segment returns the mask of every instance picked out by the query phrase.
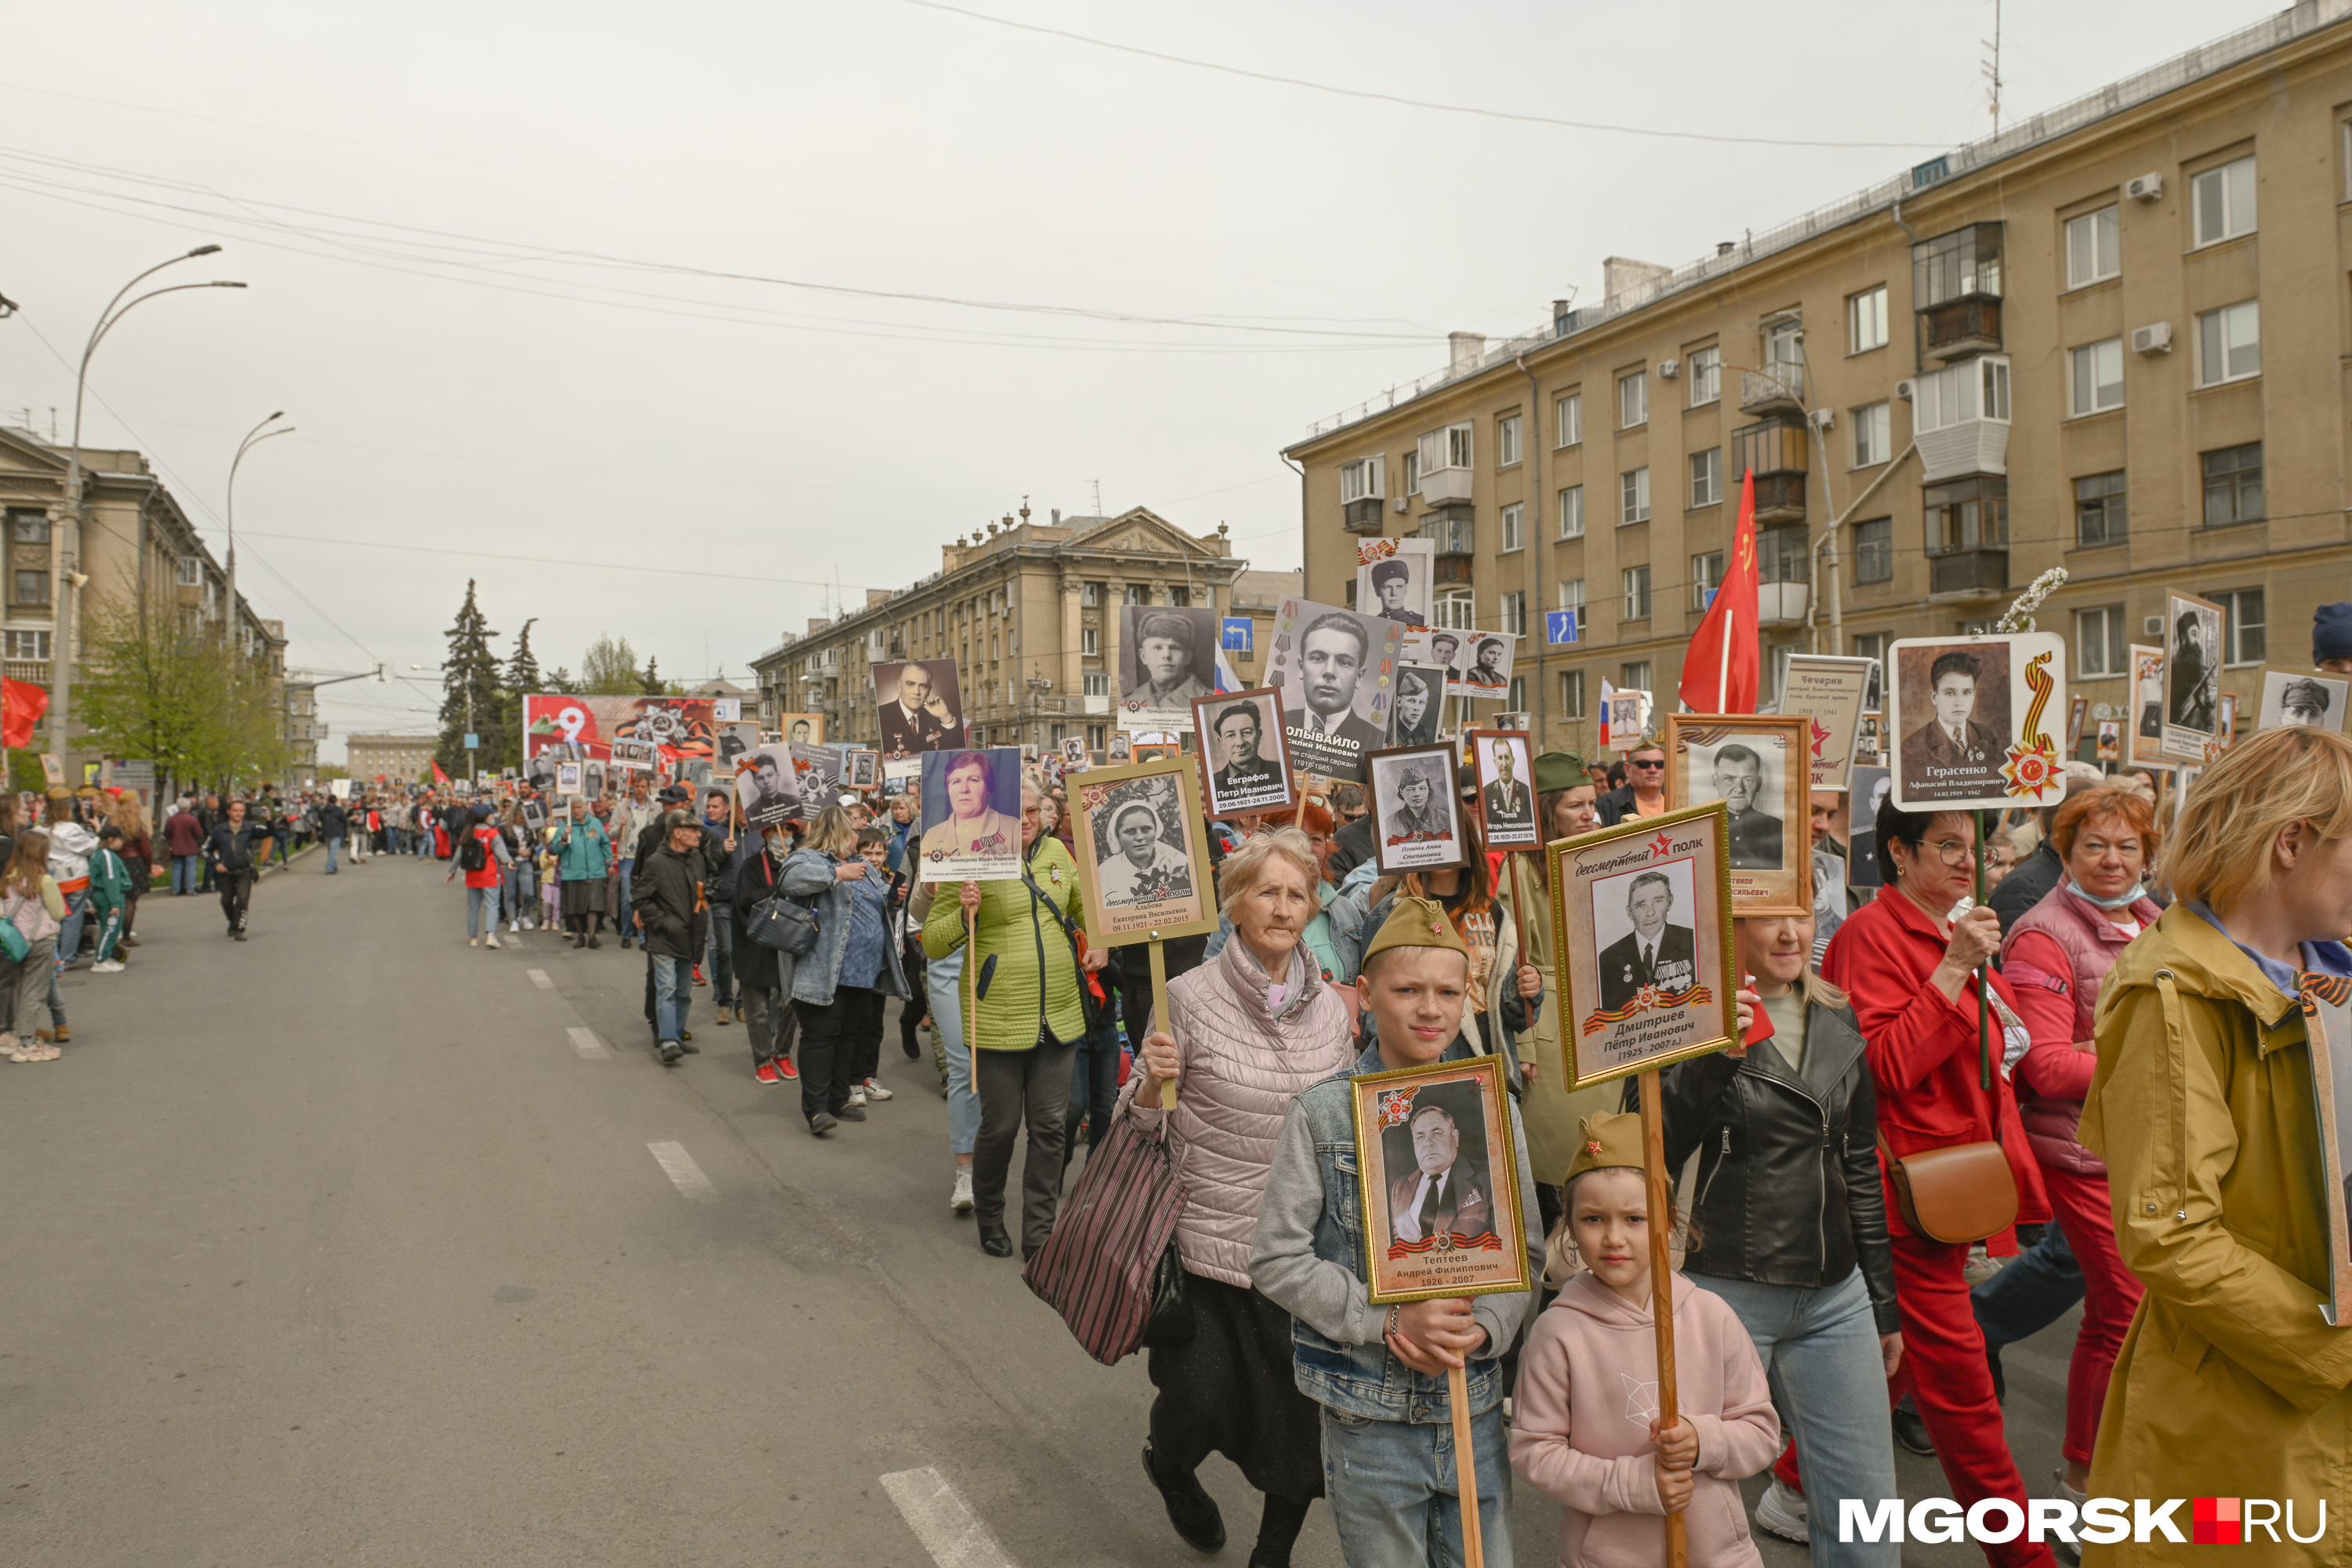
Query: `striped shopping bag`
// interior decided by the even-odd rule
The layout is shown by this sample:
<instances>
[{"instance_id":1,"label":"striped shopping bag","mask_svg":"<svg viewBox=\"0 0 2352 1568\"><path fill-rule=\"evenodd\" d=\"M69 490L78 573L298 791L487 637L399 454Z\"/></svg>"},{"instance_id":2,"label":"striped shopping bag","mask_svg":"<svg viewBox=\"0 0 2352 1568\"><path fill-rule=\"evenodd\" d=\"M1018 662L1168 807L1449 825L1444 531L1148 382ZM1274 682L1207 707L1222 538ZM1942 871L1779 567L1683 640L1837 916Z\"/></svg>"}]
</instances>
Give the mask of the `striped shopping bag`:
<instances>
[{"instance_id":1,"label":"striped shopping bag","mask_svg":"<svg viewBox=\"0 0 2352 1568\"><path fill-rule=\"evenodd\" d=\"M1027 1286L1061 1316L1086 1352L1105 1364L1115 1364L1140 1345L1153 1305L1155 1273L1171 1242L1186 1194L1174 1163L1161 1139L1141 1131L1129 1117L1117 1116L1102 1143L1089 1152L1076 1190L1061 1209L1052 1236L1024 1269Z\"/></svg>"}]
</instances>

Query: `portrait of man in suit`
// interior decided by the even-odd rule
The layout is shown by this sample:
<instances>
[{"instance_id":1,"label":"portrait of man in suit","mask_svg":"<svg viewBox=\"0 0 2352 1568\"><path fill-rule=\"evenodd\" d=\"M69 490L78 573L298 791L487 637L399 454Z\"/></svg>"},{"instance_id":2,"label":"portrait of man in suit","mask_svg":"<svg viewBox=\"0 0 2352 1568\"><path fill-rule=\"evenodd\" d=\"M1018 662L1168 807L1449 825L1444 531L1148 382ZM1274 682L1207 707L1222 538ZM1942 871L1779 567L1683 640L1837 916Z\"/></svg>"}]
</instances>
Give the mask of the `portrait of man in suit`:
<instances>
[{"instance_id":1,"label":"portrait of man in suit","mask_svg":"<svg viewBox=\"0 0 2352 1568\"><path fill-rule=\"evenodd\" d=\"M1297 668L1286 691L1285 724L1308 737L1332 736L1355 742L1354 752L1360 757L1382 747L1384 739L1380 730L1354 712L1359 684L1365 674L1370 642L1357 618L1343 612L1329 612L1308 623L1301 634Z\"/></svg>"},{"instance_id":2,"label":"portrait of man in suit","mask_svg":"<svg viewBox=\"0 0 2352 1568\"><path fill-rule=\"evenodd\" d=\"M1416 1104L1407 1122L1415 1168L1395 1177L1389 1185L1389 1206L1392 1240L1402 1243L1420 1243L1444 1237L1474 1239L1493 1232L1494 1206L1487 1182L1463 1152L1465 1140L1475 1147L1484 1147L1484 1133L1474 1126L1467 1140L1454 1110L1435 1099L1423 1098Z\"/></svg>"},{"instance_id":3,"label":"portrait of man in suit","mask_svg":"<svg viewBox=\"0 0 2352 1568\"><path fill-rule=\"evenodd\" d=\"M1934 659L1929 671L1931 716L1901 742L1904 778L1927 787L1947 787L1998 780L2003 742L1974 718L1984 664L1977 655L1963 649L1949 649Z\"/></svg>"},{"instance_id":4,"label":"portrait of man in suit","mask_svg":"<svg viewBox=\"0 0 2352 1568\"><path fill-rule=\"evenodd\" d=\"M1688 990L1696 979L1696 942L1692 927L1673 923L1675 886L1664 870L1645 870L1630 875L1624 909L1633 930L1601 952L1599 969L1603 1010L1614 1012L1631 1003L1645 985L1676 993Z\"/></svg>"},{"instance_id":5,"label":"portrait of man in suit","mask_svg":"<svg viewBox=\"0 0 2352 1568\"><path fill-rule=\"evenodd\" d=\"M1763 758L1750 746L1732 742L1717 749L1710 765L1710 782L1716 796L1729 807L1730 831L1727 847L1729 866L1736 869L1778 870L1783 868L1783 823L1760 808L1766 797L1768 778Z\"/></svg>"},{"instance_id":6,"label":"portrait of man in suit","mask_svg":"<svg viewBox=\"0 0 2352 1568\"><path fill-rule=\"evenodd\" d=\"M1507 740L1496 740L1491 742L1490 754L1494 776L1484 787L1482 803L1486 821L1490 826L1520 826L1532 824L1534 809L1532 795L1528 784L1516 778L1516 747Z\"/></svg>"},{"instance_id":7,"label":"portrait of man in suit","mask_svg":"<svg viewBox=\"0 0 2352 1568\"><path fill-rule=\"evenodd\" d=\"M924 663L908 662L900 668L895 696L882 703L879 717L880 748L887 754L907 754L962 745L964 727L946 702L944 694L935 691L932 672Z\"/></svg>"},{"instance_id":8,"label":"portrait of man in suit","mask_svg":"<svg viewBox=\"0 0 2352 1568\"><path fill-rule=\"evenodd\" d=\"M1218 765L1212 776L1214 799L1225 801L1245 798L1249 794L1280 783L1276 763L1260 754L1264 738L1261 712L1255 701L1241 700L1220 709L1212 721L1212 732Z\"/></svg>"},{"instance_id":9,"label":"portrait of man in suit","mask_svg":"<svg viewBox=\"0 0 2352 1568\"><path fill-rule=\"evenodd\" d=\"M745 820L758 826L798 816L801 801L797 776L782 747L769 747L755 752L751 767L737 775L738 796Z\"/></svg>"}]
</instances>

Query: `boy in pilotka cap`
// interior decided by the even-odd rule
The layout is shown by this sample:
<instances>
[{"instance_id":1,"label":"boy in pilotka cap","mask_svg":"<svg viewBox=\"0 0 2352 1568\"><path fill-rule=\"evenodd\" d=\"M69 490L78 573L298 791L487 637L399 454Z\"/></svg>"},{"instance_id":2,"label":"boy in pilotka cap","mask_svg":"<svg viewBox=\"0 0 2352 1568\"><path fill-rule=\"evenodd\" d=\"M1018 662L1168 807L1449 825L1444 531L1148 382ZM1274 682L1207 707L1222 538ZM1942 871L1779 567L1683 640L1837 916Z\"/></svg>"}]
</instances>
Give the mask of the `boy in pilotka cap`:
<instances>
[{"instance_id":1,"label":"boy in pilotka cap","mask_svg":"<svg viewBox=\"0 0 2352 1568\"><path fill-rule=\"evenodd\" d=\"M1374 1307L1362 1270L1364 1219L1359 1188L1350 1077L1479 1055L1461 1034L1472 960L1440 905L1402 895L1366 951L1360 982L1374 1037L1350 1069L1301 1091L1287 1110L1262 1204L1250 1270L1255 1287L1294 1317L1294 1373L1300 1390L1320 1405L1328 1501L1346 1562L1363 1566L1460 1563L1463 1554L1447 1371L1465 1366L1485 1559L1490 1568L1511 1568L1508 1463L1500 1362L1520 1333L1532 1300L1524 1292ZM1444 1178L1423 1177L1400 1213L1408 1224L1446 1204L1454 1213L1492 1197L1467 1185L1447 1193ZM1518 1218L1531 1279L1543 1267L1540 1229L1531 1204ZM1524 1142L1514 1116L1510 1132L1521 1194L1535 1191Z\"/></svg>"}]
</instances>

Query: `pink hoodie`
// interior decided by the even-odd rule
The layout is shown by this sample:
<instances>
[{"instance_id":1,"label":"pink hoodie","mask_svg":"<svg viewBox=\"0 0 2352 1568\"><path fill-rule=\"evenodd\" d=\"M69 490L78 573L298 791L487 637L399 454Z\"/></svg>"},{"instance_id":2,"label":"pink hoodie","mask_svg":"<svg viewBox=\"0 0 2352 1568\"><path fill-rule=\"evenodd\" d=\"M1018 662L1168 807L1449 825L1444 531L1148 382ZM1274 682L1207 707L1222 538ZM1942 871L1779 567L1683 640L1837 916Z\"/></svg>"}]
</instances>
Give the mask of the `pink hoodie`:
<instances>
[{"instance_id":1,"label":"pink hoodie","mask_svg":"<svg viewBox=\"0 0 2352 1568\"><path fill-rule=\"evenodd\" d=\"M1648 1426L1657 1414L1656 1362L1650 1309L1633 1306L1587 1272L1575 1275L1531 1328L1520 1360L1509 1448L1513 1464L1536 1488L1563 1503L1561 1568L1652 1568L1664 1559L1664 1523ZM1721 1299L1676 1274L1674 1285L1678 1406L1699 1438L1693 1497L1685 1515L1691 1568L1761 1568L1737 1481L1763 1470L1780 1451L1780 1429L1759 1360L1743 1324Z\"/></svg>"}]
</instances>

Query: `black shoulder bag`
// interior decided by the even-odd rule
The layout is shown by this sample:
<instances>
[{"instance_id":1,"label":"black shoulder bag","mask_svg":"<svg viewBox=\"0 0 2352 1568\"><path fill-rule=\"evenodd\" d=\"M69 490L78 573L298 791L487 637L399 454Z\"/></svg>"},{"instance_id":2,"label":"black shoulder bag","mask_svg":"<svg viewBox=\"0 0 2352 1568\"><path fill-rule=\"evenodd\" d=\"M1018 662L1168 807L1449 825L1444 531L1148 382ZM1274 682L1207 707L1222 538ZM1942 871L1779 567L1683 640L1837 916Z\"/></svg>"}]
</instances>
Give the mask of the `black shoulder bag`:
<instances>
[{"instance_id":1,"label":"black shoulder bag","mask_svg":"<svg viewBox=\"0 0 2352 1568\"><path fill-rule=\"evenodd\" d=\"M812 909L777 891L771 894L754 903L748 914L745 930L751 941L796 958L809 953L815 944L820 928ZM760 852L764 876L772 889L775 885L772 855L763 847Z\"/></svg>"}]
</instances>

